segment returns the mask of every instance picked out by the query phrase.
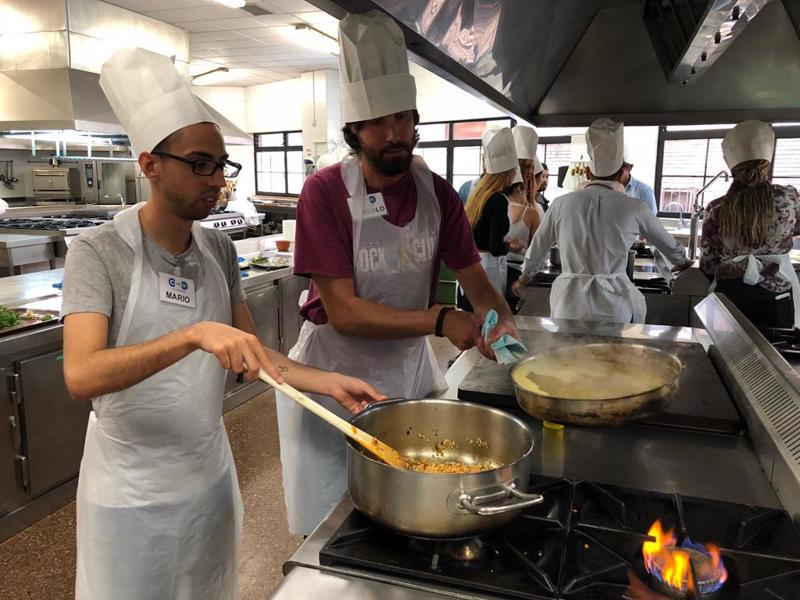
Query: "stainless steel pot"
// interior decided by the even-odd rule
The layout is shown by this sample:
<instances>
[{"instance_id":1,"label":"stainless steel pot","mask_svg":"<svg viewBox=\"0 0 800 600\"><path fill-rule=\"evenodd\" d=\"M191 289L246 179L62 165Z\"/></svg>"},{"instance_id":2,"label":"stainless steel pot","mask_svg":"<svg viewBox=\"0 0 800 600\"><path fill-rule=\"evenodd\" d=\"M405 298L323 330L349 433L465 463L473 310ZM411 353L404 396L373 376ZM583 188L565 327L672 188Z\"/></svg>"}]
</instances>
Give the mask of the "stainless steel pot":
<instances>
[{"instance_id":1,"label":"stainless steel pot","mask_svg":"<svg viewBox=\"0 0 800 600\"><path fill-rule=\"evenodd\" d=\"M619 343L566 346L528 358L518 363L511 372L518 403L522 409L534 416L543 420L584 425L617 425L663 412L677 389L679 378L683 365L677 357L665 351L645 345ZM605 377L597 377L587 382L596 388L591 396L569 390L569 385L559 384L559 374L573 372L580 362L598 360L608 364ZM603 387L610 379L632 377L633 370L652 374L652 385L643 385L638 393L619 395L603 395ZM554 383L542 385L537 391L518 384L520 374L525 373L536 361L545 367L539 367L539 371L548 373L541 379L552 379ZM587 380L583 379L578 387L586 389Z\"/></svg>"},{"instance_id":2,"label":"stainless steel pot","mask_svg":"<svg viewBox=\"0 0 800 600\"><path fill-rule=\"evenodd\" d=\"M526 494L533 450L533 433L523 421L500 410L461 401L428 399L424 400L394 400L376 404L355 417L351 423L382 440L406 456L436 460L460 460L467 463L493 461L499 467L478 473L456 474L425 473L393 468L365 454L358 445L348 439L348 489L351 500L359 511L384 526L413 537L454 539L474 536L505 525L525 508L542 502L542 495ZM439 456L434 450L436 443L443 447ZM455 443L455 447L443 443L446 439Z\"/></svg>"},{"instance_id":3,"label":"stainless steel pot","mask_svg":"<svg viewBox=\"0 0 800 600\"><path fill-rule=\"evenodd\" d=\"M552 246L549 251L549 262L551 266L557 267L561 267L560 255L559 246Z\"/></svg>"}]
</instances>

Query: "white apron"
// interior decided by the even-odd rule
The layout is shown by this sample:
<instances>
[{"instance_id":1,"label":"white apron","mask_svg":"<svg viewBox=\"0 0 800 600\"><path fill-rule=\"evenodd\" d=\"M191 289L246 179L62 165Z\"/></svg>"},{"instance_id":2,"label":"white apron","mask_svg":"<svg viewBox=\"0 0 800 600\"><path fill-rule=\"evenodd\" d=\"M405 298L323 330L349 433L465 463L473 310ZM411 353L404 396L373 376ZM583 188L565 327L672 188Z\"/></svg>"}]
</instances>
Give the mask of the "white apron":
<instances>
[{"instance_id":1,"label":"white apron","mask_svg":"<svg viewBox=\"0 0 800 600\"><path fill-rule=\"evenodd\" d=\"M76 600L232 600L238 597L237 567L241 535L242 509L234 463L221 415L226 372L213 355L197 350L173 365L130 388L94 399L88 427L77 495L77 548ZM113 220L118 233L135 250L131 287L116 347L136 344L203 320L231 324L230 294L225 276L207 249L202 228L196 223L191 232L200 251L204 282L196 292L196 309L159 301L159 277L144 256L139 214L143 203L117 214Z\"/></svg>"},{"instance_id":2,"label":"white apron","mask_svg":"<svg viewBox=\"0 0 800 600\"><path fill-rule=\"evenodd\" d=\"M415 157L411 167L417 192L417 205L415 218L403 227L394 226L381 216L370 217L365 184L358 159L348 158L341 163L341 173L349 195L348 201L353 219L353 252L356 295L363 299L407 310L425 310L428 306L439 236L441 216L431 173L420 157ZM289 354L290 358L307 365L364 379L390 398L420 398L446 386L426 337L383 340L339 335L330 324L315 325L306 320L301 330L298 341ZM341 433L282 394L277 393L277 407L283 480L290 532L309 535L345 492L347 486L345 441ZM312 395L315 400L347 420L351 416L338 402L328 397Z\"/></svg>"},{"instance_id":3,"label":"white apron","mask_svg":"<svg viewBox=\"0 0 800 600\"><path fill-rule=\"evenodd\" d=\"M733 262L747 261L746 269L742 279L746 285L756 285L763 280L761 272L764 268L764 263L771 263L780 265L778 272L791 286L794 309L794 328L800 328L800 282L792 264L788 253L774 255L756 255L750 254L740 255L730 260ZM710 286L708 294L714 292L717 282L716 277Z\"/></svg>"},{"instance_id":4,"label":"white apron","mask_svg":"<svg viewBox=\"0 0 800 600\"><path fill-rule=\"evenodd\" d=\"M551 318L623 323L644 323L646 315L646 302L644 296L636 287L624 271L617 273L602 273L594 274L565 272L561 273L552 284L550 297L551 311ZM591 181L583 187L595 185L612 189L606 181ZM562 270L566 262L562 253Z\"/></svg>"}]
</instances>

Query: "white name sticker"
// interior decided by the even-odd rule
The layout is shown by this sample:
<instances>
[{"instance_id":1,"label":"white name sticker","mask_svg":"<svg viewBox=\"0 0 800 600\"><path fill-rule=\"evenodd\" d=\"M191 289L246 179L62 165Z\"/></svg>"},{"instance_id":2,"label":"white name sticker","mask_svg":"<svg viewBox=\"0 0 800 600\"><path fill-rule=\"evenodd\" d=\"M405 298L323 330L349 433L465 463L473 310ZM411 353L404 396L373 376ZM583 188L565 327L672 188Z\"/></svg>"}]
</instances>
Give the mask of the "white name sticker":
<instances>
[{"instance_id":1,"label":"white name sticker","mask_svg":"<svg viewBox=\"0 0 800 600\"><path fill-rule=\"evenodd\" d=\"M366 203L364 213L364 218L369 218L385 216L388 214L382 193L379 192L367 194Z\"/></svg>"},{"instance_id":2,"label":"white name sticker","mask_svg":"<svg viewBox=\"0 0 800 600\"><path fill-rule=\"evenodd\" d=\"M193 280L159 272L159 296L161 301L191 308L196 308L196 298L195 285Z\"/></svg>"}]
</instances>

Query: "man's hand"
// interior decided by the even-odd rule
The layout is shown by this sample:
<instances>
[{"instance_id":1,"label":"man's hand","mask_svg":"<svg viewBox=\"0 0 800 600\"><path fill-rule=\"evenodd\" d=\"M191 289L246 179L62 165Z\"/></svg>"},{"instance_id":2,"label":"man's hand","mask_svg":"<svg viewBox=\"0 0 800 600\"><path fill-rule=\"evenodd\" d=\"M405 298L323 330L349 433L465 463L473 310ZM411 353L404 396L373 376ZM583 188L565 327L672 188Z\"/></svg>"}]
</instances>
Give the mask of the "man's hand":
<instances>
[{"instance_id":1,"label":"man's hand","mask_svg":"<svg viewBox=\"0 0 800 600\"><path fill-rule=\"evenodd\" d=\"M264 347L256 336L236 328L221 323L205 321L197 323L191 326L186 330L189 341L196 348L214 355L222 367L237 373L243 373L246 381L257 379L259 370L263 369L274 379L279 383L283 383L283 378L280 372L270 359Z\"/></svg>"},{"instance_id":2,"label":"man's hand","mask_svg":"<svg viewBox=\"0 0 800 600\"><path fill-rule=\"evenodd\" d=\"M505 334L508 334L520 341L520 335L513 321L513 316L500 319L495 327L490 332L487 341L481 337L477 345L479 350L483 355L491 360L496 360L496 357L491 347L492 344Z\"/></svg>"},{"instance_id":3,"label":"man's hand","mask_svg":"<svg viewBox=\"0 0 800 600\"><path fill-rule=\"evenodd\" d=\"M370 403L383 401L387 400L387 396L379 392L369 384L362 380L337 373L324 373L322 385L322 394L330 396L351 413L357 414L366 408Z\"/></svg>"},{"instance_id":4,"label":"man's hand","mask_svg":"<svg viewBox=\"0 0 800 600\"><path fill-rule=\"evenodd\" d=\"M511 291L515 296L520 297L521 297L521 295L520 291L525 285L519 281L519 279L515 281L514 281L511 286Z\"/></svg>"},{"instance_id":5,"label":"man's hand","mask_svg":"<svg viewBox=\"0 0 800 600\"><path fill-rule=\"evenodd\" d=\"M464 311L452 310L445 313L442 328L442 334L446 337L460 350L467 350L478 344L481 340L481 332L480 332L482 321L476 314Z\"/></svg>"}]
</instances>

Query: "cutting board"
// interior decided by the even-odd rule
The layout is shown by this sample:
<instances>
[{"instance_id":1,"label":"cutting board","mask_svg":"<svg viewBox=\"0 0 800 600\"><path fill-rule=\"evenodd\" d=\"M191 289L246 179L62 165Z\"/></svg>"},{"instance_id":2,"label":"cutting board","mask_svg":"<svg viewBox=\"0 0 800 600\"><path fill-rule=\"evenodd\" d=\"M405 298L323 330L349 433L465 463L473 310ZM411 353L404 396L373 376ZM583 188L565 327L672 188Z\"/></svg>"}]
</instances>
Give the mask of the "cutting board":
<instances>
[{"instance_id":1,"label":"cutting board","mask_svg":"<svg viewBox=\"0 0 800 600\"><path fill-rule=\"evenodd\" d=\"M568 345L596 343L631 343L651 346L673 353L682 361L685 367L680 377L678 390L666 411L658 415L642 419L642 423L660 426L686 428L719 433L737 433L743 429L743 422L733 402L719 377L713 364L701 345L696 343L566 334L543 331L520 330L522 341L532 354ZM460 399L503 408L518 408L510 373L512 365L499 365L482 357L459 385L458 395Z\"/></svg>"}]
</instances>

